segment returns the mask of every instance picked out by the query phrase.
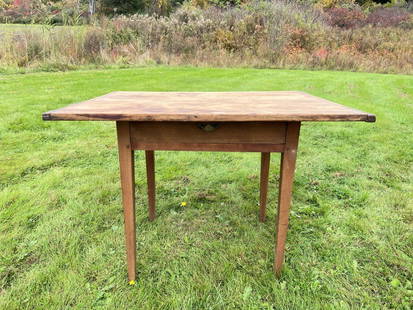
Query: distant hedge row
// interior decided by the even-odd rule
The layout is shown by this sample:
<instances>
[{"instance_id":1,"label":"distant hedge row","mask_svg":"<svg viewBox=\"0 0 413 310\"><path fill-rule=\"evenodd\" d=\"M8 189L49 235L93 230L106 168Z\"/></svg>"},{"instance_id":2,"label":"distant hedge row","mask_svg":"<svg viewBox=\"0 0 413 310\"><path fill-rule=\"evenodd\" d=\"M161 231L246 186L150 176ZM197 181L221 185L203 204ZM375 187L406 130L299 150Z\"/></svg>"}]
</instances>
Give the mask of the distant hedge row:
<instances>
[{"instance_id":1,"label":"distant hedge row","mask_svg":"<svg viewBox=\"0 0 413 310\"><path fill-rule=\"evenodd\" d=\"M160 17L138 14L131 16L102 19L96 25L69 27L20 27L2 34L0 29L0 68L15 68L43 70L66 70L82 65L111 65L124 66L150 63L220 66L238 66L284 68L305 68L378 72L413 73L413 27L411 15L407 10L390 8L376 10L369 14L348 9L330 9L325 11L295 2L273 2L256 1L236 7L226 8L211 7L202 9L186 4L167 17Z\"/></svg>"},{"instance_id":2,"label":"distant hedge row","mask_svg":"<svg viewBox=\"0 0 413 310\"><path fill-rule=\"evenodd\" d=\"M239 7L247 4L255 0L125 0L93 0L95 11L93 15L90 14L90 0L57 0L53 1L43 0L0 0L0 23L17 23L28 24L35 23L61 25L70 25L87 24L102 16L107 16L130 15L134 13L162 16L166 16L170 14L183 4L201 8L217 7L218 8L230 8ZM271 0L266 2L296 2L308 6L313 6L319 9L332 10L331 14L333 18L347 25L352 22L361 23L355 19L360 19L365 23L365 15L367 15L372 11L382 8L383 9L394 6L396 10L401 7L407 9L413 10L413 0L409 3L405 0L399 0L396 2L388 0ZM343 19L350 19L350 21L343 21ZM378 4L388 2L384 5Z\"/></svg>"}]
</instances>

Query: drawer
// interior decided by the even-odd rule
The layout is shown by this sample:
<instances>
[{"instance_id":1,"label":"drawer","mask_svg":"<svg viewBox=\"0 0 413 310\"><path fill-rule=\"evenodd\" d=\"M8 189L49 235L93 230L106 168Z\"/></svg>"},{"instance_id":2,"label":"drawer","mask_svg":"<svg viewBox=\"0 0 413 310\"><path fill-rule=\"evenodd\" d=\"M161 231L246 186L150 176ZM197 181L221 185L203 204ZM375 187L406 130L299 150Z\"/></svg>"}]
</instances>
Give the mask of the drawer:
<instances>
[{"instance_id":1,"label":"drawer","mask_svg":"<svg viewBox=\"0 0 413 310\"><path fill-rule=\"evenodd\" d=\"M286 128L286 123L282 122L225 122L209 123L187 122L130 122L131 145L133 149L150 150L194 150L217 151L279 151L285 142Z\"/></svg>"}]
</instances>

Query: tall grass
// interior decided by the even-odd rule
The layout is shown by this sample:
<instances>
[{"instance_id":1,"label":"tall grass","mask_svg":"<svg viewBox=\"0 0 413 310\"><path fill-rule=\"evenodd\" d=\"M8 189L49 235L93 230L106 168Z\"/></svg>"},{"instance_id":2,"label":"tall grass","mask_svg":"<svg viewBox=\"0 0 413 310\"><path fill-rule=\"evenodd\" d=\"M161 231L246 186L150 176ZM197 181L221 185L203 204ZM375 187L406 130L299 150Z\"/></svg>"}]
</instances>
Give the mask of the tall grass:
<instances>
[{"instance_id":1,"label":"tall grass","mask_svg":"<svg viewBox=\"0 0 413 310\"><path fill-rule=\"evenodd\" d=\"M129 17L120 17L110 20L102 20L98 25L81 27L51 27L18 28L14 31L6 30L0 31L0 69L15 68L49 70L53 69L60 70L83 65L136 65L152 63L163 64L179 64L223 66L238 66L325 69L393 73L413 73L413 28L404 18L401 26L384 26L375 19L375 24L364 23L359 27L336 27L331 24L331 19L320 10L294 2L265 2L257 1L235 8L218 9L213 7L201 9L185 5L166 18L144 15L136 15Z\"/></svg>"}]
</instances>

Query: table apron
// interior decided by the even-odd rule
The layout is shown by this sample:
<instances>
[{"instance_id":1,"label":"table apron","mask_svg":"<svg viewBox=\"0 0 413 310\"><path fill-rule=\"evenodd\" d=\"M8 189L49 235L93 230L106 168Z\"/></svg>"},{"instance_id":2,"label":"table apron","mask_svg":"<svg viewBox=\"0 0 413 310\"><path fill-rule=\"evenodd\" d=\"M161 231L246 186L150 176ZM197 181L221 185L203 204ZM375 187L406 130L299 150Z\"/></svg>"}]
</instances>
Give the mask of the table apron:
<instances>
[{"instance_id":1,"label":"table apron","mask_svg":"<svg viewBox=\"0 0 413 310\"><path fill-rule=\"evenodd\" d=\"M129 122L130 131L131 147L134 150L171 150L194 151L256 152L283 152L285 147L287 122L216 122L212 123L192 122Z\"/></svg>"}]
</instances>

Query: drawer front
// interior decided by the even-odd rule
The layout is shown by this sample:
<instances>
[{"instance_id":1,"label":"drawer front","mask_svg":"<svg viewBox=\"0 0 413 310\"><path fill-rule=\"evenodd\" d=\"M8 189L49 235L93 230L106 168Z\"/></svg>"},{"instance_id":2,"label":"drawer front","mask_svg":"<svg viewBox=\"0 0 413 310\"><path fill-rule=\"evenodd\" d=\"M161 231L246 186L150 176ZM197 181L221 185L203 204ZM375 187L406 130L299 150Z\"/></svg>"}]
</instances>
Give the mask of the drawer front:
<instances>
[{"instance_id":1,"label":"drawer front","mask_svg":"<svg viewBox=\"0 0 413 310\"><path fill-rule=\"evenodd\" d=\"M286 123L282 122L231 122L209 123L185 122L130 122L131 143L133 149L174 150L225 150L232 151L232 149L243 151L257 151L261 147L272 147L273 150L275 145L279 146L285 144L286 127Z\"/></svg>"}]
</instances>

